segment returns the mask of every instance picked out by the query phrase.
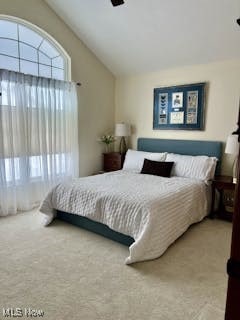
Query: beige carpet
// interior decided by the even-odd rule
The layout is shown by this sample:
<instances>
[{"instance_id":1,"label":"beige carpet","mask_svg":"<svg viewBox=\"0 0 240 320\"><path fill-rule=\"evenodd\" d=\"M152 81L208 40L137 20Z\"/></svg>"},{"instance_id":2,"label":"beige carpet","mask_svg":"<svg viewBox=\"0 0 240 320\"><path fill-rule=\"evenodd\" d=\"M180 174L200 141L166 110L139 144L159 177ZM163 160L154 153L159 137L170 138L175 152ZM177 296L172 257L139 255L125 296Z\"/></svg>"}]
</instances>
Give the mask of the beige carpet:
<instances>
[{"instance_id":1,"label":"beige carpet","mask_svg":"<svg viewBox=\"0 0 240 320\"><path fill-rule=\"evenodd\" d=\"M220 220L206 220L192 227L160 258L153 261L135 264L131 266L124 265L124 261L128 254L128 249L124 246L79 228L56 220L50 227L45 228L41 226L41 214L34 212L29 212L0 219L0 319L5 319L2 314L2 308L23 308L41 309L45 312L43 319L70 320L147 320L219 320L224 318L224 313L227 279L225 269L230 247L231 224ZM25 316L21 319L30 319Z\"/></svg>"}]
</instances>

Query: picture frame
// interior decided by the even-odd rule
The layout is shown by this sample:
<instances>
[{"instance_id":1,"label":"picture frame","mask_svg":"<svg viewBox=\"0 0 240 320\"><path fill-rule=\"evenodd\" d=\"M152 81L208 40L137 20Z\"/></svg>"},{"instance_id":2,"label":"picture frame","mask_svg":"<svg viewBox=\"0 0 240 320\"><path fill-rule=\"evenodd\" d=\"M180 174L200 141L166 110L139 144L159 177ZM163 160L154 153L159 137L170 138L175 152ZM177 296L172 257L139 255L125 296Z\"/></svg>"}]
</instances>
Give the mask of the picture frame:
<instances>
[{"instance_id":1,"label":"picture frame","mask_svg":"<svg viewBox=\"0 0 240 320\"><path fill-rule=\"evenodd\" d=\"M204 130L204 118L205 100L206 82L203 83L198 83L175 86L167 87L154 88L154 95L153 118L153 130Z\"/></svg>"}]
</instances>

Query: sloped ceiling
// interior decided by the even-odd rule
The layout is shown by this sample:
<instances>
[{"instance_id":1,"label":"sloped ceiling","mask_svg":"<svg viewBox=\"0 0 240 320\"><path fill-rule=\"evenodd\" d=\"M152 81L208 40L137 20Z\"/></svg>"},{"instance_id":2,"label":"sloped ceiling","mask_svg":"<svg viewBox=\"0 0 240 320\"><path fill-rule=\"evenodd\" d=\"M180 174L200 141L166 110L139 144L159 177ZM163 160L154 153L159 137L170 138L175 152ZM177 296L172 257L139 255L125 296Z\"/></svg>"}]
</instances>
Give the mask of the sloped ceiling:
<instances>
[{"instance_id":1,"label":"sloped ceiling","mask_svg":"<svg viewBox=\"0 0 240 320\"><path fill-rule=\"evenodd\" d=\"M205 63L221 60L240 58L240 29L235 20L240 17L240 0L125 0L125 4L114 8L109 0L45 0L49 5L72 29L86 45L116 76L133 74L154 71L158 71L162 69L187 65Z\"/></svg>"}]
</instances>

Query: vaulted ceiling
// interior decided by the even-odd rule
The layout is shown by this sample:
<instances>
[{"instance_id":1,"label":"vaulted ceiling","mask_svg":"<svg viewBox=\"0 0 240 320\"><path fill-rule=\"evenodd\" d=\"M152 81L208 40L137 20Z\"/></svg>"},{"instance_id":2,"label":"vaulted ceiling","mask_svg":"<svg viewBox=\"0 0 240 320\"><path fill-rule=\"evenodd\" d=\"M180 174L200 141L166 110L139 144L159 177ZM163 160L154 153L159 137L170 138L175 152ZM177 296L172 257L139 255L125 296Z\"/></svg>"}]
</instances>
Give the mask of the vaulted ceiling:
<instances>
[{"instance_id":1,"label":"vaulted ceiling","mask_svg":"<svg viewBox=\"0 0 240 320\"><path fill-rule=\"evenodd\" d=\"M240 0L125 0L125 4L114 8L109 0L45 0L55 11L72 29L86 45L116 76L133 74L145 72L156 71L167 68L196 64L206 63L220 60L240 58L240 27L235 20L240 17Z\"/></svg>"}]
</instances>

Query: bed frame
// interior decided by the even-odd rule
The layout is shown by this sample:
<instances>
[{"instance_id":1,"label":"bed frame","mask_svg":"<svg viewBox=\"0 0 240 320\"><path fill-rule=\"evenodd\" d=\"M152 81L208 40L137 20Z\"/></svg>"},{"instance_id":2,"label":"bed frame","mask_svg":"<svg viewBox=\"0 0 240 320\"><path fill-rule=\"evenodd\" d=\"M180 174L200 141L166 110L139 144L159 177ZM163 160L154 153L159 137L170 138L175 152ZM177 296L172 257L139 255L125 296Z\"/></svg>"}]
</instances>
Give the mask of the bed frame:
<instances>
[{"instance_id":1,"label":"bed frame","mask_svg":"<svg viewBox=\"0 0 240 320\"><path fill-rule=\"evenodd\" d=\"M153 139L149 138L139 138L138 141L137 148L139 151L156 152L165 152L182 154L189 155L204 155L217 157L219 159L215 173L220 174L220 170L222 150L222 143L218 141L208 141L186 140ZM114 231L104 224L93 221L85 217L59 211L57 211L57 218L90 231L94 232L101 235L125 245L130 246L135 240L131 237Z\"/></svg>"}]
</instances>

